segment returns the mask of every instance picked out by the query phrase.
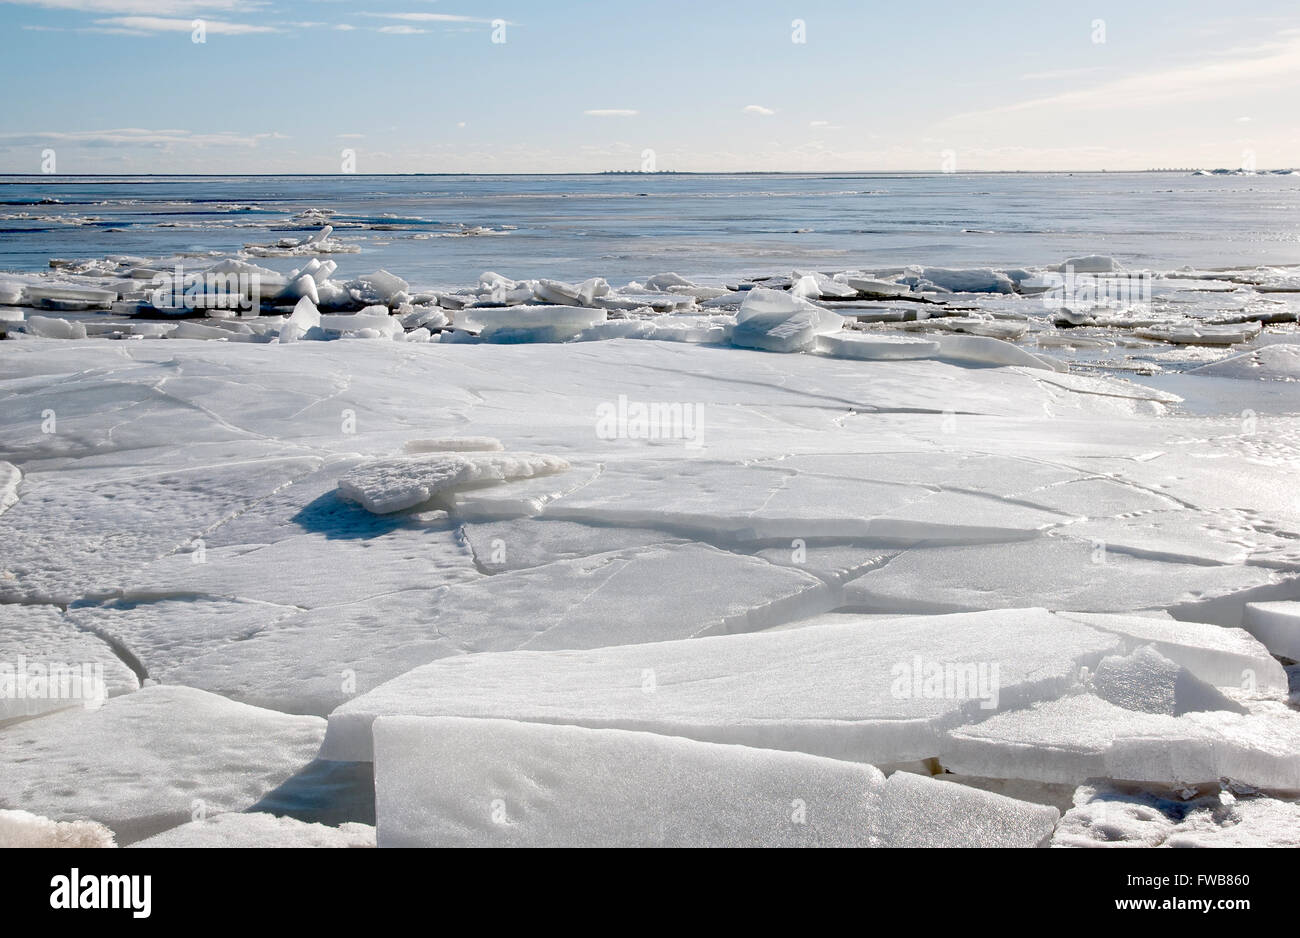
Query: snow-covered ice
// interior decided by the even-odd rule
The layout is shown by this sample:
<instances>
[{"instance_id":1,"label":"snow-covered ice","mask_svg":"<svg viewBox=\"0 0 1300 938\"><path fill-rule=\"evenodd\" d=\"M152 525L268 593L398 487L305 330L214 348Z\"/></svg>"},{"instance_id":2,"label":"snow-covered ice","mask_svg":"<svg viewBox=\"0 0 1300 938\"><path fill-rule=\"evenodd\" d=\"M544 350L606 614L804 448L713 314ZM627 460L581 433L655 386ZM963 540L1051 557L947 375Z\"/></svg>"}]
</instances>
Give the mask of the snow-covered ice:
<instances>
[{"instance_id":1,"label":"snow-covered ice","mask_svg":"<svg viewBox=\"0 0 1300 938\"><path fill-rule=\"evenodd\" d=\"M132 844L133 848L225 848L254 849L278 848L301 849L340 848L366 848L375 846L375 829L367 825L351 822L332 827L316 823L306 823L290 817L278 817L260 812L231 812L184 824Z\"/></svg>"}]
</instances>

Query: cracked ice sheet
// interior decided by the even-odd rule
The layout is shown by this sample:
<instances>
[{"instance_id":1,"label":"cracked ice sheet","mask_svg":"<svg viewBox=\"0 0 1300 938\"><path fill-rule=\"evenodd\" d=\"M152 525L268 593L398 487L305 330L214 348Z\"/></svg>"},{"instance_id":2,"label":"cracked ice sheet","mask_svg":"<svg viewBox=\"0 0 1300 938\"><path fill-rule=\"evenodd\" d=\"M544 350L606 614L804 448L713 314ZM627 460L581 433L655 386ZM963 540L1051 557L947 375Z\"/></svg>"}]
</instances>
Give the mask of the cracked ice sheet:
<instances>
[{"instance_id":1,"label":"cracked ice sheet","mask_svg":"<svg viewBox=\"0 0 1300 938\"><path fill-rule=\"evenodd\" d=\"M190 660L171 672L170 679L274 710L325 714L358 692L363 693L418 666L451 655L520 649L567 649L670 640L720 632L753 630L832 608L836 599L828 586L808 573L776 568L757 558L735 555L701 544L640 547L498 575L441 589L412 589L349 605L326 607L285 619L251 637Z\"/></svg>"},{"instance_id":2,"label":"cracked ice sheet","mask_svg":"<svg viewBox=\"0 0 1300 938\"><path fill-rule=\"evenodd\" d=\"M341 497L358 503L373 513L386 514L403 511L417 506L450 489L475 485L486 485L561 473L571 468L567 462L557 457L525 453L438 453L430 455L399 457L360 465L340 479L338 490Z\"/></svg>"},{"instance_id":3,"label":"cracked ice sheet","mask_svg":"<svg viewBox=\"0 0 1300 938\"><path fill-rule=\"evenodd\" d=\"M253 708L190 688L153 686L108 701L96 711L68 710L0 729L0 807L25 810L57 820L90 819L109 826L123 845L190 821L195 800L203 804L208 814L246 809L313 759L320 743L325 722L315 717L292 716Z\"/></svg>"},{"instance_id":4,"label":"cracked ice sheet","mask_svg":"<svg viewBox=\"0 0 1300 938\"><path fill-rule=\"evenodd\" d=\"M143 668L148 678L164 683L173 683L171 673L187 661L231 642L243 641L296 613L299 609L260 602L187 597L183 599L168 599L136 602L117 600L101 604L74 605L68 608L67 619L71 624L126 649Z\"/></svg>"},{"instance_id":5,"label":"cracked ice sheet","mask_svg":"<svg viewBox=\"0 0 1300 938\"><path fill-rule=\"evenodd\" d=\"M113 696L138 690L138 676L118 658L109 645L92 635L81 631L56 607L0 604L0 662L13 670L0 678L0 723L63 709L101 705L104 695ZM19 681L25 688L30 687L31 666L39 666L45 676L54 665L64 667L77 677L77 682L59 683L59 694L75 694L79 696L48 696L46 692L52 685L44 685L39 697L17 696ZM91 670L90 687L81 682L87 665L102 669L102 689ZM13 678L15 687L6 687L6 678Z\"/></svg>"},{"instance_id":6,"label":"cracked ice sheet","mask_svg":"<svg viewBox=\"0 0 1300 938\"><path fill-rule=\"evenodd\" d=\"M315 464L312 460L288 459L224 464L173 472L142 469L136 478L124 481L112 477L97 481L90 473L47 472L26 475L23 498L0 519L6 549L0 559L0 600L70 603L88 596L106 596L121 588L142 566L203 538L206 531L241 512Z\"/></svg>"},{"instance_id":7,"label":"cracked ice sheet","mask_svg":"<svg viewBox=\"0 0 1300 938\"><path fill-rule=\"evenodd\" d=\"M845 585L844 606L865 611L905 611L930 614L968 610L1009 608L1040 604L1054 609L1093 612L1124 612L1163 609L1184 603L1189 610L1218 597L1229 597L1278 582L1276 572L1248 566L1208 566L1163 562L1105 550L1090 542L1062 536L1017 543L915 549L904 552L882 569L871 571ZM1217 622L1223 616L1206 606ZM1239 626L1239 621L1219 623Z\"/></svg>"},{"instance_id":8,"label":"cracked ice sheet","mask_svg":"<svg viewBox=\"0 0 1300 938\"><path fill-rule=\"evenodd\" d=\"M545 517L592 523L650 526L680 534L746 540L805 538L867 538L884 543L976 543L1033 537L1048 527L1070 520L1067 515L963 492L951 492L913 484L852 480L784 466L742 466L727 462L680 460L626 461L611 465L588 485L549 504L544 511ZM915 462L924 463L925 455L915 454Z\"/></svg>"},{"instance_id":9,"label":"cracked ice sheet","mask_svg":"<svg viewBox=\"0 0 1300 938\"><path fill-rule=\"evenodd\" d=\"M481 569L493 574L542 566L558 561L578 559L608 552L668 543L684 543L652 529L586 525L574 522L537 519L466 523L461 530L473 553L475 562Z\"/></svg>"},{"instance_id":10,"label":"cracked ice sheet","mask_svg":"<svg viewBox=\"0 0 1300 938\"><path fill-rule=\"evenodd\" d=\"M384 717L376 723L376 799L378 842L383 846L507 846L562 847L594 846L877 847L979 846L1032 847L1042 844L1053 833L1058 811L899 772L887 780L875 767L803 754L700 742L646 733L473 719Z\"/></svg>"},{"instance_id":11,"label":"cracked ice sheet","mask_svg":"<svg viewBox=\"0 0 1300 938\"><path fill-rule=\"evenodd\" d=\"M951 730L939 759L952 772L995 778L1013 778L1052 783L1081 783L1093 777L1172 786L1214 783L1223 777L1265 790L1300 791L1300 715L1279 701L1252 701L1247 715L1220 711L1193 712L1179 716L1129 711L1088 692L1036 704L1025 710L999 714L983 722Z\"/></svg>"},{"instance_id":12,"label":"cracked ice sheet","mask_svg":"<svg viewBox=\"0 0 1300 938\"><path fill-rule=\"evenodd\" d=\"M885 764L928 758L936 753L945 728L992 713L989 698L942 699L898 692L896 666L911 666L918 655L926 662L998 664L998 707L1008 708L1058 696L1074 684L1081 666L1091 666L1125 646L1122 638L1034 609L936 617L913 617L580 651L485 653L443 660L412 671L334 710L322 758L364 761L371 757L370 724L381 715L468 716L649 731L713 742L735 743Z\"/></svg>"}]
</instances>

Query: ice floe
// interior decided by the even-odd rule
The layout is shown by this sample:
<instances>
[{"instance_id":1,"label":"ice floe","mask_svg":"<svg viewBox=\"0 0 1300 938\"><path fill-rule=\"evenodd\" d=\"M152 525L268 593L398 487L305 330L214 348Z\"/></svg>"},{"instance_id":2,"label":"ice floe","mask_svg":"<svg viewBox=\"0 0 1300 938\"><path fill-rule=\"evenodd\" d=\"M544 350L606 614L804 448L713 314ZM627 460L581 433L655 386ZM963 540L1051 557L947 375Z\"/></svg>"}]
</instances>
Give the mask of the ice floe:
<instances>
[{"instance_id":1,"label":"ice floe","mask_svg":"<svg viewBox=\"0 0 1300 938\"><path fill-rule=\"evenodd\" d=\"M405 510L427 502L438 494L458 486L507 481L566 471L570 466L565 460L552 456L522 453L507 453L471 456L448 453L436 455L401 457L360 466L339 480L339 492L342 497L355 501L373 513L384 514Z\"/></svg>"},{"instance_id":2,"label":"ice floe","mask_svg":"<svg viewBox=\"0 0 1300 938\"><path fill-rule=\"evenodd\" d=\"M210 818L196 820L132 844L133 848L215 848L248 849L283 848L302 849L337 848L366 848L375 846L375 829L368 825L352 822L333 827L315 823L306 823L290 817L278 817L260 812L220 814Z\"/></svg>"}]
</instances>

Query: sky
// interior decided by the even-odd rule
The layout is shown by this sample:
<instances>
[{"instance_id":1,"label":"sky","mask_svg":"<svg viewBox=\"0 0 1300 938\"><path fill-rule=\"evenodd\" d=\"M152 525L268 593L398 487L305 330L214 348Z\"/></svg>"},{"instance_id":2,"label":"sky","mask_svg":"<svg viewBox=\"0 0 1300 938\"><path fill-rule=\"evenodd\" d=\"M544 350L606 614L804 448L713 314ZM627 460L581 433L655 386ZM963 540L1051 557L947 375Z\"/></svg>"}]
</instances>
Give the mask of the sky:
<instances>
[{"instance_id":1,"label":"sky","mask_svg":"<svg viewBox=\"0 0 1300 938\"><path fill-rule=\"evenodd\" d=\"M1038 0L927 0L905 4L840 0L390 0L0 0L0 28L7 41L0 68L6 99L0 114L0 173L121 173L435 173L657 171L1037 171L1300 167L1300 6L1293 0L1234 3L1171 0L1058 2Z\"/></svg>"}]
</instances>

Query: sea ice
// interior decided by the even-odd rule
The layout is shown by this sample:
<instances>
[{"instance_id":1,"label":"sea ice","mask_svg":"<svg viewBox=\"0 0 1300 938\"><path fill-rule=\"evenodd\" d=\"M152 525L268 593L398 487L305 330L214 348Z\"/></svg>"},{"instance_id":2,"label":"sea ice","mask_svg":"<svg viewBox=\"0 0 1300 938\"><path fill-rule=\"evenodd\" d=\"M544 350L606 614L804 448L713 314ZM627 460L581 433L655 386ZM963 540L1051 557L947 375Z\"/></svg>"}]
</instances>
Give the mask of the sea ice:
<instances>
[{"instance_id":1,"label":"sea ice","mask_svg":"<svg viewBox=\"0 0 1300 938\"><path fill-rule=\"evenodd\" d=\"M1276 343L1189 370L1189 374L1243 379L1289 381L1300 381L1300 344Z\"/></svg>"},{"instance_id":2,"label":"sea ice","mask_svg":"<svg viewBox=\"0 0 1300 938\"><path fill-rule=\"evenodd\" d=\"M1092 676L1093 690L1100 698L1128 710L1177 716L1194 711L1219 710L1244 713L1246 709L1229 699L1212 686L1196 677L1193 673L1171 661L1149 646L1144 646L1125 656L1115 655L1104 658Z\"/></svg>"},{"instance_id":3,"label":"sea ice","mask_svg":"<svg viewBox=\"0 0 1300 938\"><path fill-rule=\"evenodd\" d=\"M875 767L802 754L715 744L639 732L469 719L384 717L375 724L377 840L384 847L444 846L851 846L864 847L981 846L1026 847L1041 845L1052 834L1058 811L899 772L887 780Z\"/></svg>"},{"instance_id":4,"label":"sea ice","mask_svg":"<svg viewBox=\"0 0 1300 938\"><path fill-rule=\"evenodd\" d=\"M85 326L80 323L57 318L32 315L25 320L25 329L28 334L51 339L85 339L87 335Z\"/></svg>"},{"instance_id":5,"label":"sea ice","mask_svg":"<svg viewBox=\"0 0 1300 938\"><path fill-rule=\"evenodd\" d=\"M17 467L8 462L0 461L0 515L19 501L18 491L22 478L22 473Z\"/></svg>"}]
</instances>

